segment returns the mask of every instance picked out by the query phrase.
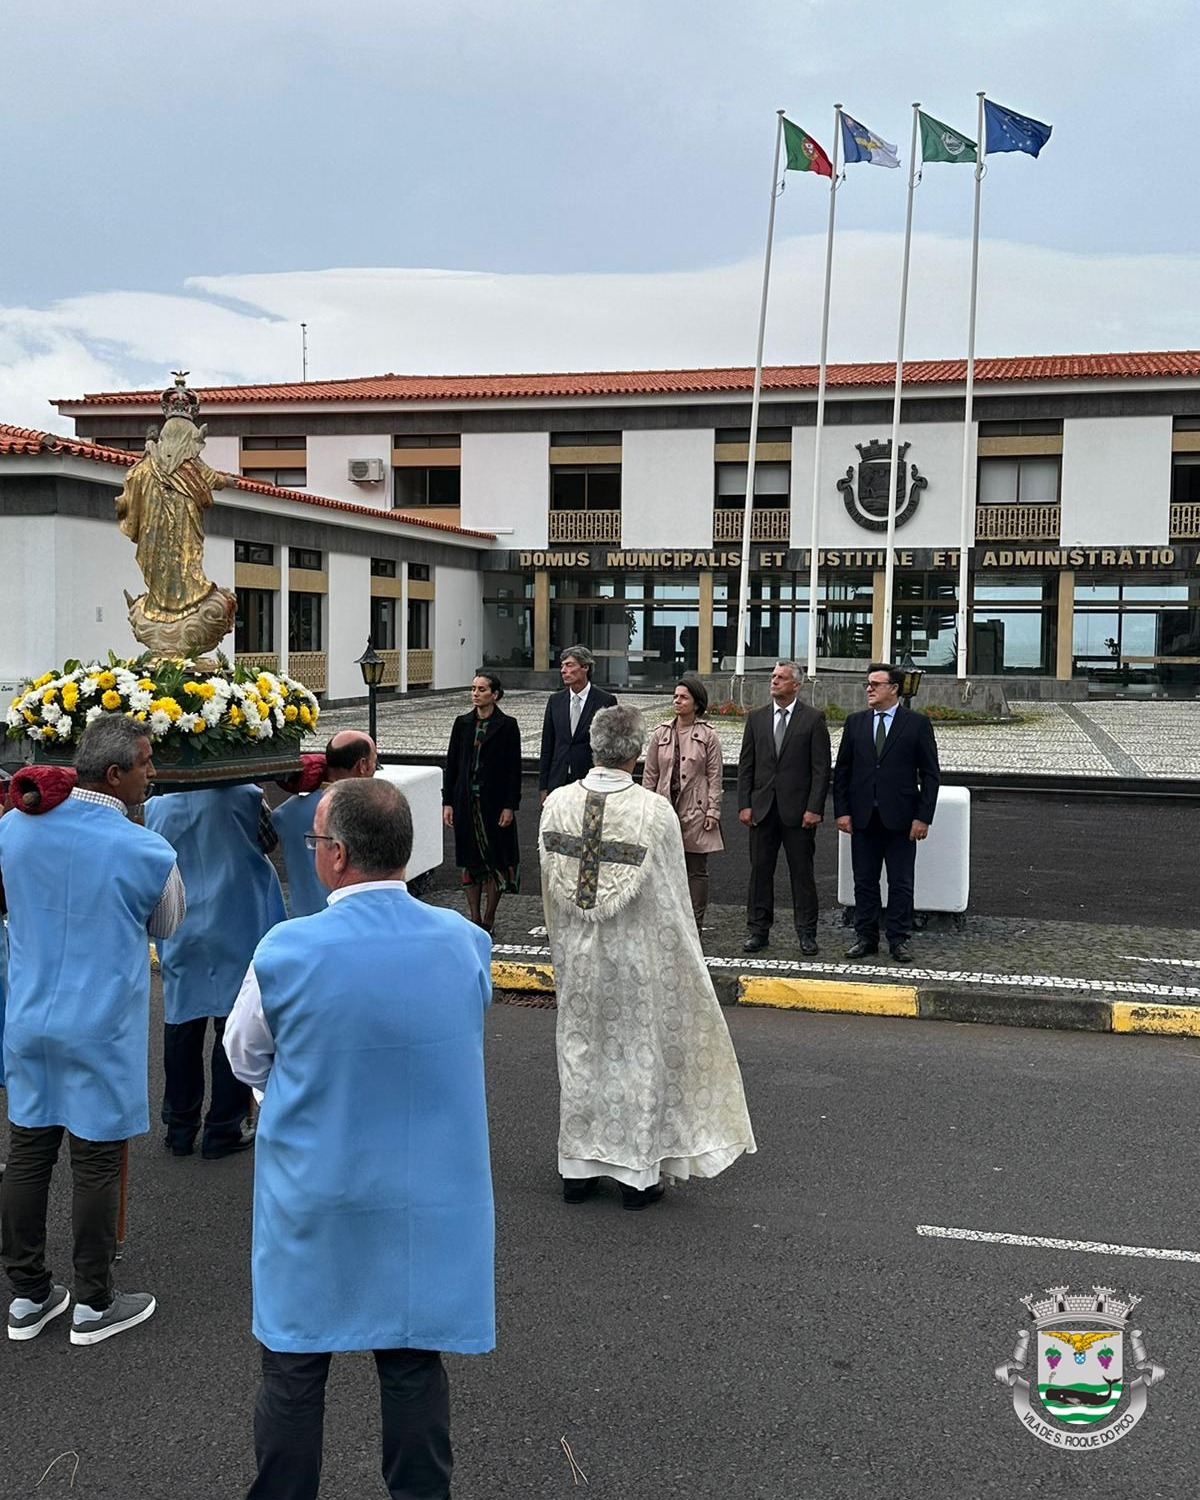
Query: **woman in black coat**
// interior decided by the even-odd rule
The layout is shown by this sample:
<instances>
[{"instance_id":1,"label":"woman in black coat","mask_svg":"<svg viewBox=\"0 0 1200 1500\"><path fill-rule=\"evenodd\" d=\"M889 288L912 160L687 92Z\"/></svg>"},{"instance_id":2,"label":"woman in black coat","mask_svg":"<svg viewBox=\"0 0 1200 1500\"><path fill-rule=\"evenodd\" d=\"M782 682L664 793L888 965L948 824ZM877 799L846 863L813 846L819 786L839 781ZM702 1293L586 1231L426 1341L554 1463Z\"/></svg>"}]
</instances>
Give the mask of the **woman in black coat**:
<instances>
[{"instance_id":1,"label":"woman in black coat","mask_svg":"<svg viewBox=\"0 0 1200 1500\"><path fill-rule=\"evenodd\" d=\"M482 670L475 675L471 688L472 710L456 718L450 735L443 792L443 823L455 832L455 855L467 896L470 919L491 934L501 894L521 888L516 813L521 797L521 743L518 723L498 707L504 691L498 677Z\"/></svg>"}]
</instances>

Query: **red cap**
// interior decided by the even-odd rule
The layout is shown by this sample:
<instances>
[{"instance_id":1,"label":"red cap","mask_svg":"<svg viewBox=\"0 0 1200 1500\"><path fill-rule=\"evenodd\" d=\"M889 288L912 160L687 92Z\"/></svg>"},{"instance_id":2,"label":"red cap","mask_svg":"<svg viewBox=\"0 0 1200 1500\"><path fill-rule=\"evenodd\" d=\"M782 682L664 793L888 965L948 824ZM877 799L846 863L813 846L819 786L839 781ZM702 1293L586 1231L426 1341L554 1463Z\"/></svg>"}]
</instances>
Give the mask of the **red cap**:
<instances>
[{"instance_id":1,"label":"red cap","mask_svg":"<svg viewBox=\"0 0 1200 1500\"><path fill-rule=\"evenodd\" d=\"M292 794L315 791L324 782L326 775L326 759L323 753L307 753L301 753L301 768L299 772L277 780L277 784L284 790Z\"/></svg>"},{"instance_id":2,"label":"red cap","mask_svg":"<svg viewBox=\"0 0 1200 1500\"><path fill-rule=\"evenodd\" d=\"M35 765L23 768L14 774L8 788L10 808L32 814L44 813L67 799L77 780L75 769L46 765Z\"/></svg>"}]
</instances>

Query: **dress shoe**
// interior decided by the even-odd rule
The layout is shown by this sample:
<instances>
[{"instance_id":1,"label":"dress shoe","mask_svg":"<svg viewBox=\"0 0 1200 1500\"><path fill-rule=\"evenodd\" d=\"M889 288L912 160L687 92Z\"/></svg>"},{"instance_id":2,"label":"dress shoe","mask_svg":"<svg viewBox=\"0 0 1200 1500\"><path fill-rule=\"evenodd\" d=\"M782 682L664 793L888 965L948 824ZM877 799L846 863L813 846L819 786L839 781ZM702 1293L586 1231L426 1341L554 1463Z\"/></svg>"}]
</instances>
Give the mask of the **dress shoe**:
<instances>
[{"instance_id":1,"label":"dress shoe","mask_svg":"<svg viewBox=\"0 0 1200 1500\"><path fill-rule=\"evenodd\" d=\"M578 1179L562 1179L563 1189L563 1200L567 1203L580 1203L591 1197L599 1186L599 1177Z\"/></svg>"},{"instance_id":2,"label":"dress shoe","mask_svg":"<svg viewBox=\"0 0 1200 1500\"><path fill-rule=\"evenodd\" d=\"M164 1137L163 1146L170 1151L173 1156L180 1157L187 1157L192 1155L194 1151L194 1137L173 1137L169 1134Z\"/></svg>"},{"instance_id":3,"label":"dress shoe","mask_svg":"<svg viewBox=\"0 0 1200 1500\"><path fill-rule=\"evenodd\" d=\"M769 939L766 933L750 933L743 945L743 951L749 953L760 951L768 946Z\"/></svg>"},{"instance_id":4,"label":"dress shoe","mask_svg":"<svg viewBox=\"0 0 1200 1500\"><path fill-rule=\"evenodd\" d=\"M662 1199L665 1192L665 1186L661 1181L641 1190L621 1184L622 1199L624 1208L631 1211L641 1211Z\"/></svg>"},{"instance_id":5,"label":"dress shoe","mask_svg":"<svg viewBox=\"0 0 1200 1500\"><path fill-rule=\"evenodd\" d=\"M808 957L816 956L820 951L814 934L807 932L799 934L799 943L801 954Z\"/></svg>"},{"instance_id":6,"label":"dress shoe","mask_svg":"<svg viewBox=\"0 0 1200 1500\"><path fill-rule=\"evenodd\" d=\"M879 953L878 944L869 942L863 939L858 939L845 953L846 959L860 959Z\"/></svg>"},{"instance_id":7,"label":"dress shoe","mask_svg":"<svg viewBox=\"0 0 1200 1500\"><path fill-rule=\"evenodd\" d=\"M256 1139L253 1131L241 1130L238 1136L229 1140L202 1147L201 1155L203 1160L215 1160L243 1152L253 1147Z\"/></svg>"},{"instance_id":8,"label":"dress shoe","mask_svg":"<svg viewBox=\"0 0 1200 1500\"><path fill-rule=\"evenodd\" d=\"M902 941L890 947L891 956L895 962L905 964L913 962L914 956L911 948L907 941Z\"/></svg>"}]
</instances>

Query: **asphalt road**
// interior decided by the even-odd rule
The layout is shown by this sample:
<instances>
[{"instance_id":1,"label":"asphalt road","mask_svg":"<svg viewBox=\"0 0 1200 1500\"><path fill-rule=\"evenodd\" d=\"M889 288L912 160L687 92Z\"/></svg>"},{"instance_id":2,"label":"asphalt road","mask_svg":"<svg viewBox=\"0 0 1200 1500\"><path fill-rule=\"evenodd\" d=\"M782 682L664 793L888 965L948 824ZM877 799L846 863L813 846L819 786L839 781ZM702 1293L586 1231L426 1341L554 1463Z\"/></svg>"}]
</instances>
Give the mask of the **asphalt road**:
<instances>
[{"instance_id":1,"label":"asphalt road","mask_svg":"<svg viewBox=\"0 0 1200 1500\"><path fill-rule=\"evenodd\" d=\"M916 1235L921 1223L1167 1248L1200 1248L1191 1188L1199 1172L1194 1093L1200 1055L1194 1043L756 1011L727 1013L744 1071L760 1149L714 1182L689 1184L643 1215L624 1213L614 1192L573 1208L561 1203L554 1169L557 1102L551 1012L496 1005L490 1013L488 1051L498 1223L499 1348L492 1356L450 1360L458 1466L455 1500L528 1500L575 1495L622 1500L900 1500L925 1496L1193 1495L1200 1462L1200 1267L1194 1264L936 1240ZM130 1236L120 1284L157 1292L162 1310L144 1327L94 1348L71 1348L61 1321L28 1345L0 1344L0 1492L7 1500L58 1495L108 1500L222 1500L242 1494L252 1472L250 1417L257 1367L249 1325L249 1160L173 1160L151 1135L134 1143ZM1062 1283L1135 1290L1149 1354L1168 1370L1137 1430L1102 1453L1061 1455L1023 1432L992 1369L1011 1355L1026 1293ZM335 1361L327 1418L325 1500L379 1496L376 1396L368 1358L350 1354ZM67 1204L59 1182L53 1209L53 1262L67 1267ZM565 1436L590 1483L575 1487L559 1440Z\"/></svg>"},{"instance_id":2,"label":"asphalt road","mask_svg":"<svg viewBox=\"0 0 1200 1500\"><path fill-rule=\"evenodd\" d=\"M1194 923L1195 905L1192 893L1200 866L1200 795L1196 799L1067 797L1048 794L989 792L972 798L970 912L984 916L1176 927ZM744 907L749 871L747 834L736 818L736 795L727 787L722 823L727 850L710 858L711 903ZM816 842L816 872L821 910L828 911L836 904L838 841L830 803ZM536 890L535 872L539 802L535 781L526 777L518 817L523 864L530 870L529 890ZM782 854L777 884L777 909L789 911ZM453 872L453 844L448 838L441 877L444 882Z\"/></svg>"}]
</instances>

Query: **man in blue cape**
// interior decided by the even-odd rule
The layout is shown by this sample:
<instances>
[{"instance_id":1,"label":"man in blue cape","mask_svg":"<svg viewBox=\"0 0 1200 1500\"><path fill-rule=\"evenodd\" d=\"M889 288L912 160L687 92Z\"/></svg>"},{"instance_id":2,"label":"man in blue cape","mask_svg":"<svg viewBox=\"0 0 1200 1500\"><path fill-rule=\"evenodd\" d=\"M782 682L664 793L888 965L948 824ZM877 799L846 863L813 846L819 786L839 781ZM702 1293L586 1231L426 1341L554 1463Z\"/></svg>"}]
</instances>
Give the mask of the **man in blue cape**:
<instances>
[{"instance_id":1,"label":"man in blue cape","mask_svg":"<svg viewBox=\"0 0 1200 1500\"><path fill-rule=\"evenodd\" d=\"M249 1147L254 1137L241 1129L250 1105L249 1089L232 1075L222 1043L224 1026L259 939L286 916L278 878L262 847L263 798L258 786L236 785L156 796L146 806L145 823L174 847L188 894L188 915L172 937L159 945L165 1014L163 1122L166 1126L166 1144L175 1156L192 1155L205 1099L204 1052L210 1017L213 1031L210 1105L203 1122L202 1157L211 1161Z\"/></svg>"},{"instance_id":2,"label":"man in blue cape","mask_svg":"<svg viewBox=\"0 0 1200 1500\"><path fill-rule=\"evenodd\" d=\"M483 1354L494 1346L494 1222L483 1066L483 1022L491 991L489 938L457 913L426 905L407 894L403 875L412 850L412 817L405 797L387 781L359 779L335 785L320 802L312 835L318 875L331 894L322 912L278 926L261 941L226 1029L225 1044L235 1074L263 1094L256 1151L252 1266L254 1331L262 1346L263 1376L253 1420L258 1471L248 1499L316 1497L322 1461L324 1390L333 1350L373 1350L381 1385L384 1477L392 1500L444 1500L450 1493L449 1397L440 1351Z\"/></svg>"},{"instance_id":3,"label":"man in blue cape","mask_svg":"<svg viewBox=\"0 0 1200 1500\"><path fill-rule=\"evenodd\" d=\"M340 731L329 740L324 757L305 755L296 793L272 811L272 820L278 835L287 877L289 910L292 917L311 915L325 907L328 892L317 877L313 852L305 846L305 838L313 832L316 810L329 787L341 780L374 777L377 763L376 745L370 737L357 731ZM306 774L313 765L321 767L321 775L314 787L307 784Z\"/></svg>"},{"instance_id":4,"label":"man in blue cape","mask_svg":"<svg viewBox=\"0 0 1200 1500\"><path fill-rule=\"evenodd\" d=\"M52 1173L65 1133L70 1141L76 1306L70 1336L72 1344L93 1345L148 1319L157 1305L150 1293L115 1293L112 1280L123 1147L128 1138L149 1129L147 1063L150 979L147 937L168 938L185 915L184 893L173 850L161 837L129 821L127 812L142 802L155 769L145 725L123 715L103 715L85 730L76 753L77 785L63 801L36 816L16 810L0 820L0 875L9 918L10 965L4 1053L11 1135L9 1163L0 1191L0 1257L15 1295L8 1316L9 1339L29 1340L70 1304L66 1286L56 1285L45 1261L47 1205Z\"/></svg>"}]
</instances>

